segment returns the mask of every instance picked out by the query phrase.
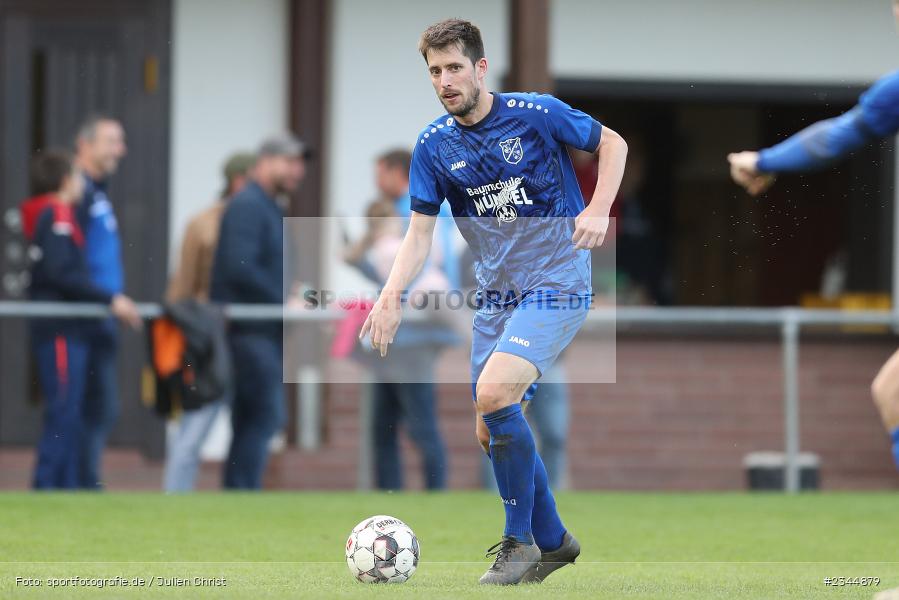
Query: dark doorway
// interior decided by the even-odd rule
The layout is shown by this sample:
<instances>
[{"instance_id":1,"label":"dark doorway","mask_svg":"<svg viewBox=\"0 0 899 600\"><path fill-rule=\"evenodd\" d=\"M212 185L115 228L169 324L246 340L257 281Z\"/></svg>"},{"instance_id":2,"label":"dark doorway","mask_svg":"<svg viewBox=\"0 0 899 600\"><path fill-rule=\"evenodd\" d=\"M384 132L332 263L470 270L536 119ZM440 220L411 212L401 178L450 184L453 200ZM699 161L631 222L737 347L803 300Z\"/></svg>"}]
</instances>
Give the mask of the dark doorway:
<instances>
[{"instance_id":1,"label":"dark doorway","mask_svg":"<svg viewBox=\"0 0 899 600\"><path fill-rule=\"evenodd\" d=\"M3 216L0 245L4 250L0 263L0 299L24 299L27 267L23 262L15 209L28 194L28 162L34 151L51 146L71 147L77 126L88 114L107 113L121 120L127 133L128 155L110 183L109 194L115 206L122 237L127 293L138 300L157 300L165 284L167 260L170 0L87 0L75 3L62 0L5 0L0 3L0 142L4 148L0 162L0 212ZM31 394L27 325L23 320L0 320L0 445L30 445L37 439L41 413ZM140 405L144 342L138 335L124 334L120 364L121 417L111 439L113 444L139 446L150 456L162 453L162 424Z\"/></svg>"},{"instance_id":2,"label":"dark doorway","mask_svg":"<svg viewBox=\"0 0 899 600\"><path fill-rule=\"evenodd\" d=\"M783 175L766 196L753 200L730 181L726 153L769 146L817 120L837 116L855 104L862 87L562 81L557 85L559 96L624 134L645 164L636 195L659 249L652 260L659 261L659 304L744 306L797 305L804 293L818 293L826 266L840 259L846 264L846 292L888 293L891 287L893 178L892 139L864 149L826 171L805 176ZM619 273L626 257L619 245Z\"/></svg>"}]
</instances>

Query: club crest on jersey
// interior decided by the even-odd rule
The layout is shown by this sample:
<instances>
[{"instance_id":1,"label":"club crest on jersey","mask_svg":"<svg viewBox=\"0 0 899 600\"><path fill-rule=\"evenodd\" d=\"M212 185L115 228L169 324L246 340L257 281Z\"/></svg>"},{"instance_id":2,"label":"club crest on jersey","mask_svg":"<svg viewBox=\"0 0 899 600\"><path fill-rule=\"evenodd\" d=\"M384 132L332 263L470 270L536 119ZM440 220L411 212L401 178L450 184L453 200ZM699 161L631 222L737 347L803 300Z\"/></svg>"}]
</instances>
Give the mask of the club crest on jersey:
<instances>
[{"instance_id":1,"label":"club crest on jersey","mask_svg":"<svg viewBox=\"0 0 899 600\"><path fill-rule=\"evenodd\" d=\"M503 157L505 161L511 164L518 164L523 157L523 152L520 137L505 139L499 143L503 153Z\"/></svg>"},{"instance_id":2,"label":"club crest on jersey","mask_svg":"<svg viewBox=\"0 0 899 600\"><path fill-rule=\"evenodd\" d=\"M497 206L495 212L498 221L502 223L509 223L515 221L518 215L515 207L509 203L505 205Z\"/></svg>"}]
</instances>

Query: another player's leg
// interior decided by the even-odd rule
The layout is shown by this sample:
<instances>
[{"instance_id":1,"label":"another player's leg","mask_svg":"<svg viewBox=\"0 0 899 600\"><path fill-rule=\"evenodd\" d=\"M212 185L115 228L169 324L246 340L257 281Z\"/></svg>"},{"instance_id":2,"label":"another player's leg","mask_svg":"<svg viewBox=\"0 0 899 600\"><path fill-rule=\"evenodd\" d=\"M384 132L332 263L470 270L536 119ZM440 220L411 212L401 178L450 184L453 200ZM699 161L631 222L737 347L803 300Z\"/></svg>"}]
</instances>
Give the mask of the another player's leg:
<instances>
[{"instance_id":1,"label":"another player's leg","mask_svg":"<svg viewBox=\"0 0 899 600\"><path fill-rule=\"evenodd\" d=\"M892 438L892 454L898 469L899 467L899 350L888 359L879 372L872 383L871 390L874 401L879 411L883 423ZM899 587L875 594L874 600L899 600Z\"/></svg>"},{"instance_id":2,"label":"another player's leg","mask_svg":"<svg viewBox=\"0 0 899 600\"><path fill-rule=\"evenodd\" d=\"M873 600L899 600L899 588L893 588L876 594L873 598Z\"/></svg>"},{"instance_id":3,"label":"another player's leg","mask_svg":"<svg viewBox=\"0 0 899 600\"><path fill-rule=\"evenodd\" d=\"M531 529L531 520L534 503L534 474L536 459L536 447L532 433L522 412L520 402L525 392L537 377L536 367L522 357L494 351L478 378L476 389L477 410L489 432L489 453L506 515L506 521L502 540L488 551L488 555L495 555L494 563L479 581L483 584L509 585L518 583L522 578L540 559L541 551L535 543Z\"/></svg>"},{"instance_id":4,"label":"another player's leg","mask_svg":"<svg viewBox=\"0 0 899 600\"><path fill-rule=\"evenodd\" d=\"M888 359L875 378L872 384L872 395L884 425L891 437L893 459L899 469L899 350Z\"/></svg>"}]
</instances>

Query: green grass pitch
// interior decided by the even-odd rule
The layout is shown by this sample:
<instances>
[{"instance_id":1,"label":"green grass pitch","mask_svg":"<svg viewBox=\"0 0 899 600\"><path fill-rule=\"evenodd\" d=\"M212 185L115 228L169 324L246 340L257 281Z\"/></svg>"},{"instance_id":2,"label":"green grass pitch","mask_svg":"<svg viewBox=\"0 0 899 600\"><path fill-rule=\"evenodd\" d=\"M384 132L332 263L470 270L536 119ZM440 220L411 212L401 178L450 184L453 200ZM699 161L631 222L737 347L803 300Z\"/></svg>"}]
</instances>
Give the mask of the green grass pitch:
<instances>
[{"instance_id":1,"label":"green grass pitch","mask_svg":"<svg viewBox=\"0 0 899 600\"><path fill-rule=\"evenodd\" d=\"M295 493L164 495L144 494L0 494L0 598L318 598L554 598L629 599L633 598L688 599L871 598L875 592L899 585L899 496L894 493L821 493L800 495L564 493L557 496L565 523L581 542L584 551L576 566L564 568L543 584L500 589L479 587L476 580L489 565L482 553L501 536L502 506L493 495L475 492L438 494ZM422 561L410 582L395 586L359 584L352 579L342 556L346 537L355 523L372 514L390 514L405 520L421 539ZM145 587L48 587L49 578L143 578ZM193 583L193 577L224 580L225 586L162 587L157 578L181 578ZM879 586L825 586L825 577L880 577ZM41 587L25 586L18 578L43 581Z\"/></svg>"}]
</instances>

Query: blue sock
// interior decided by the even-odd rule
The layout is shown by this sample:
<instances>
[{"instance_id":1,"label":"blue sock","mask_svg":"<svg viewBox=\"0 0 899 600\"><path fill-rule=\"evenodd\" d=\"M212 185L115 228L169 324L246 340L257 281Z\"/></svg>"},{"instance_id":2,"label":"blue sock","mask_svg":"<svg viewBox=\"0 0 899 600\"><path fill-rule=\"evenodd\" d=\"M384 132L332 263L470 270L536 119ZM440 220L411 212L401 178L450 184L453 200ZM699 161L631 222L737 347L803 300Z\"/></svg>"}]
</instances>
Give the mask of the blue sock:
<instances>
[{"instance_id":1,"label":"blue sock","mask_svg":"<svg viewBox=\"0 0 899 600\"><path fill-rule=\"evenodd\" d=\"M557 511L553 495L548 485L548 476L543 462L538 453L536 457L534 482L535 486L534 501L534 506L531 523L534 540L540 549L545 552L556 550L561 546L566 530Z\"/></svg>"},{"instance_id":2,"label":"blue sock","mask_svg":"<svg viewBox=\"0 0 899 600\"><path fill-rule=\"evenodd\" d=\"M899 426L891 432L891 438L893 442L892 449L893 457L898 469L899 467Z\"/></svg>"},{"instance_id":3,"label":"blue sock","mask_svg":"<svg viewBox=\"0 0 899 600\"><path fill-rule=\"evenodd\" d=\"M533 435L522 412L520 404L514 404L482 416L490 434L490 456L499 491L503 502L506 516L504 536L513 538L520 542L530 544L535 543L531 531L531 521L534 503L534 478L536 451Z\"/></svg>"}]
</instances>

